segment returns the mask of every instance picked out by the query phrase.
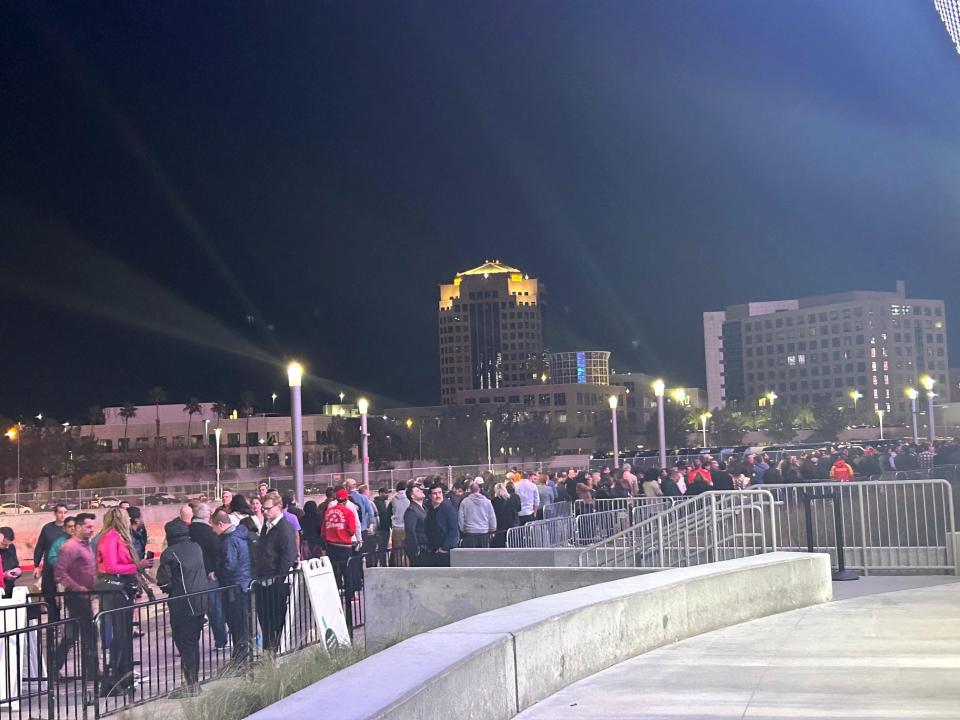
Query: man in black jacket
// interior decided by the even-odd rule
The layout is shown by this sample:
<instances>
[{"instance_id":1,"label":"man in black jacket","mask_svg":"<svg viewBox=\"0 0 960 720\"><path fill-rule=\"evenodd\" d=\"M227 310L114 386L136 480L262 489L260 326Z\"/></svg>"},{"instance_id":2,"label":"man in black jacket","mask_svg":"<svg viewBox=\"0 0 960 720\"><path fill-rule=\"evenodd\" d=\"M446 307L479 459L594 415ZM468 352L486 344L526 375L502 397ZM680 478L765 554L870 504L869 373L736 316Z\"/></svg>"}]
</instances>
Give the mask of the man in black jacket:
<instances>
[{"instance_id":1,"label":"man in black jacket","mask_svg":"<svg viewBox=\"0 0 960 720\"><path fill-rule=\"evenodd\" d=\"M459 525L457 511L452 502L444 497L444 486L436 483L430 490L430 504L425 522L425 529L430 556L430 564L437 567L450 567L450 551L459 546Z\"/></svg>"},{"instance_id":2,"label":"man in black jacket","mask_svg":"<svg viewBox=\"0 0 960 720\"><path fill-rule=\"evenodd\" d=\"M56 595L57 589L54 574L54 568L45 562L46 555L58 538L65 534L64 525L68 510L65 504L57 503L54 509L54 520L44 525L38 537L34 551L34 577L41 580L41 592L48 611L48 622L56 622L60 620L60 611Z\"/></svg>"},{"instance_id":3,"label":"man in black jacket","mask_svg":"<svg viewBox=\"0 0 960 720\"><path fill-rule=\"evenodd\" d=\"M184 685L168 696L172 698L190 697L199 694L199 684L198 677L200 665L199 643L206 607L206 596L190 594L207 592L207 578L204 568L202 551L199 545L190 540L189 529L180 519L174 519L165 525L167 547L161 555L157 577L158 586L170 596L169 611L172 638L180 655Z\"/></svg>"},{"instance_id":4,"label":"man in black jacket","mask_svg":"<svg viewBox=\"0 0 960 720\"><path fill-rule=\"evenodd\" d=\"M297 541L295 529L284 516L281 499L278 493L270 492L263 498L262 505L265 520L257 546L255 574L257 579L255 586L256 614L262 630L264 651L274 652L278 650L286 615L289 592L290 570L297 562Z\"/></svg>"},{"instance_id":5,"label":"man in black jacket","mask_svg":"<svg viewBox=\"0 0 960 720\"><path fill-rule=\"evenodd\" d=\"M213 634L216 648L221 649L227 645L227 636L224 615L222 608L221 593L213 592L220 587L216 572L220 551L221 540L219 536L215 534L209 523L210 517L210 508L204 503L198 503L193 506L193 519L189 527L190 539L201 547L203 557L204 569L208 579L208 588L211 592L208 605L208 617Z\"/></svg>"}]
</instances>

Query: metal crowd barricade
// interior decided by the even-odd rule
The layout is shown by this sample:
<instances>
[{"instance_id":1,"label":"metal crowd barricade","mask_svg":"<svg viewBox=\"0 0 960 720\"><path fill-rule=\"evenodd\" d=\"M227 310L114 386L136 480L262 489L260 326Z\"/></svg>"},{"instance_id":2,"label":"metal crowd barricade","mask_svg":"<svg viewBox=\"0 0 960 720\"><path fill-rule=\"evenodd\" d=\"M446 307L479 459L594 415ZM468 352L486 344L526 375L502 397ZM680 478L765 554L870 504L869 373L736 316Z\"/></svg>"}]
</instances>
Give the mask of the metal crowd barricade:
<instances>
[{"instance_id":1,"label":"metal crowd barricade","mask_svg":"<svg viewBox=\"0 0 960 720\"><path fill-rule=\"evenodd\" d=\"M941 479L920 480L885 480L858 482L828 482L762 486L776 498L778 545L783 550L806 551L810 545L818 552L828 552L836 564L836 531L832 504L839 503L845 543L845 564L848 569L861 570L863 574L920 571L953 574L955 566L951 534L955 532L954 502L951 484ZM805 520L804 493L825 489L833 490L833 502L811 503L812 537L807 537Z\"/></svg>"},{"instance_id":2,"label":"metal crowd barricade","mask_svg":"<svg viewBox=\"0 0 960 720\"><path fill-rule=\"evenodd\" d=\"M93 620L96 662L94 669L94 717L108 715L165 696L184 685L183 677L184 651L195 664L198 684L209 681L247 661L254 645L250 633L237 634L243 640L230 646L217 644L212 622L200 620L203 624L195 643L185 640L182 648L176 645L174 636L189 638L186 617L198 610L209 619L213 603L218 602L222 611L230 601L240 601L242 611L236 615L239 628L249 629L249 605L240 594L240 588L232 586L100 611Z\"/></svg>"},{"instance_id":3,"label":"metal crowd barricade","mask_svg":"<svg viewBox=\"0 0 960 720\"><path fill-rule=\"evenodd\" d=\"M662 496L658 497L639 496L634 497L596 499L590 501L576 500L574 504L574 514L579 515L590 512L600 512L612 510L624 510L632 514L636 513L638 508L643 508L647 514L665 509L671 504L671 499Z\"/></svg>"},{"instance_id":4,"label":"metal crowd barricade","mask_svg":"<svg viewBox=\"0 0 960 720\"><path fill-rule=\"evenodd\" d=\"M78 644L71 648L66 643L66 638L80 638L83 630L78 619L70 618L51 623L22 626L9 613L24 612L30 604L4 608L0 638L0 652L4 677L0 678L0 716L20 720L67 720L84 718L85 684L85 671L89 672Z\"/></svg>"},{"instance_id":5,"label":"metal crowd barricade","mask_svg":"<svg viewBox=\"0 0 960 720\"><path fill-rule=\"evenodd\" d=\"M583 546L597 543L630 526L629 513L626 508L584 513L576 515L576 544Z\"/></svg>"},{"instance_id":6,"label":"metal crowd barricade","mask_svg":"<svg viewBox=\"0 0 960 720\"><path fill-rule=\"evenodd\" d=\"M569 501L559 501L543 505L543 519L547 520L559 517L564 517L574 515L573 503Z\"/></svg>"},{"instance_id":7,"label":"metal crowd barricade","mask_svg":"<svg viewBox=\"0 0 960 720\"><path fill-rule=\"evenodd\" d=\"M507 531L506 548L549 548L576 545L577 531L576 517L566 516L551 519L530 522L522 526L511 528Z\"/></svg>"},{"instance_id":8,"label":"metal crowd barricade","mask_svg":"<svg viewBox=\"0 0 960 720\"><path fill-rule=\"evenodd\" d=\"M653 568L682 567L770 552L777 549L773 496L765 490L709 492L685 500L656 515L645 519L583 550L579 556L579 565L583 567L644 567Z\"/></svg>"}]
</instances>

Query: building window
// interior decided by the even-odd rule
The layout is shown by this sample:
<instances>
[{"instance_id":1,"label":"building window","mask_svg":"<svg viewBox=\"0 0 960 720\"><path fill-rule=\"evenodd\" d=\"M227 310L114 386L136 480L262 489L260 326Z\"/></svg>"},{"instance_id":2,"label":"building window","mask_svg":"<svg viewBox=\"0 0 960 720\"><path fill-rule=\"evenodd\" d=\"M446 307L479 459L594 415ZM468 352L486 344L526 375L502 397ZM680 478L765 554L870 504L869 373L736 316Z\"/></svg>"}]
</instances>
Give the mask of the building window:
<instances>
[{"instance_id":1,"label":"building window","mask_svg":"<svg viewBox=\"0 0 960 720\"><path fill-rule=\"evenodd\" d=\"M260 467L260 458L259 454L247 454L247 468L255 468Z\"/></svg>"},{"instance_id":2,"label":"building window","mask_svg":"<svg viewBox=\"0 0 960 720\"><path fill-rule=\"evenodd\" d=\"M566 400L565 393L554 393L553 398L553 404L556 406L566 406Z\"/></svg>"},{"instance_id":3,"label":"building window","mask_svg":"<svg viewBox=\"0 0 960 720\"><path fill-rule=\"evenodd\" d=\"M172 446L175 448L185 448L185 436L173 436L172 441Z\"/></svg>"}]
</instances>

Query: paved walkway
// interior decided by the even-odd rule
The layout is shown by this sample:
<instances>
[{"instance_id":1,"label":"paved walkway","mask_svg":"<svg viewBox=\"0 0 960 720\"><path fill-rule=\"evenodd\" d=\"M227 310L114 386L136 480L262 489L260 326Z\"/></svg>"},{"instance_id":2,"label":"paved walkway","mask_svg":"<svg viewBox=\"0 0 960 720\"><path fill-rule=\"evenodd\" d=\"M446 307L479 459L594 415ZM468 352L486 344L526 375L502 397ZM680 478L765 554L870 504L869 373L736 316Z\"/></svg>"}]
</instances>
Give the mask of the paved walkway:
<instances>
[{"instance_id":1,"label":"paved walkway","mask_svg":"<svg viewBox=\"0 0 960 720\"><path fill-rule=\"evenodd\" d=\"M836 596L852 598L777 615L699 636L634 658L568 687L517 716L521 720L689 720L763 719L911 720L917 718L960 718L960 585L955 578L868 578L849 583L835 583Z\"/></svg>"}]
</instances>

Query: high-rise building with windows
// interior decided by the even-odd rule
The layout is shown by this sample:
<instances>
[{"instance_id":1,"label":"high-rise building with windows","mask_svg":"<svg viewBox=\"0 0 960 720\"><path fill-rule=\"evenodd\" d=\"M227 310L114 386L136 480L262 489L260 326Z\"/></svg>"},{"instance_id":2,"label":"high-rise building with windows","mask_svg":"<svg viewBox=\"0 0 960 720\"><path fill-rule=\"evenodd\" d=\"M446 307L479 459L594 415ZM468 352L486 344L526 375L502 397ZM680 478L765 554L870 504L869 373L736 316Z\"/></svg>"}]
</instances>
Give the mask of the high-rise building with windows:
<instances>
[{"instance_id":1,"label":"high-rise building with windows","mask_svg":"<svg viewBox=\"0 0 960 720\"><path fill-rule=\"evenodd\" d=\"M548 353L546 359L549 369L549 378L551 383L558 384L591 384L610 385L609 351L567 351L569 352Z\"/></svg>"},{"instance_id":2,"label":"high-rise building with windows","mask_svg":"<svg viewBox=\"0 0 960 720\"><path fill-rule=\"evenodd\" d=\"M728 307L725 311L704 313L704 321L709 403L713 406L734 402L746 407L763 406L769 393L775 393L779 402L808 405L829 401L848 406L854 393L873 410L883 410L898 418L909 417L909 402L904 391L909 387L918 388L921 376L930 375L946 393L949 367L945 310L943 300L907 298L903 282L898 282L896 292L856 291L784 301L782 308L755 304Z\"/></svg>"},{"instance_id":3,"label":"high-rise building with windows","mask_svg":"<svg viewBox=\"0 0 960 720\"><path fill-rule=\"evenodd\" d=\"M541 318L542 289L535 278L531 278L520 270L493 260L475 268L458 273L451 284L440 285L438 312L441 404L455 404L458 391L488 389L526 385L542 377L546 370L543 353Z\"/></svg>"}]
</instances>

